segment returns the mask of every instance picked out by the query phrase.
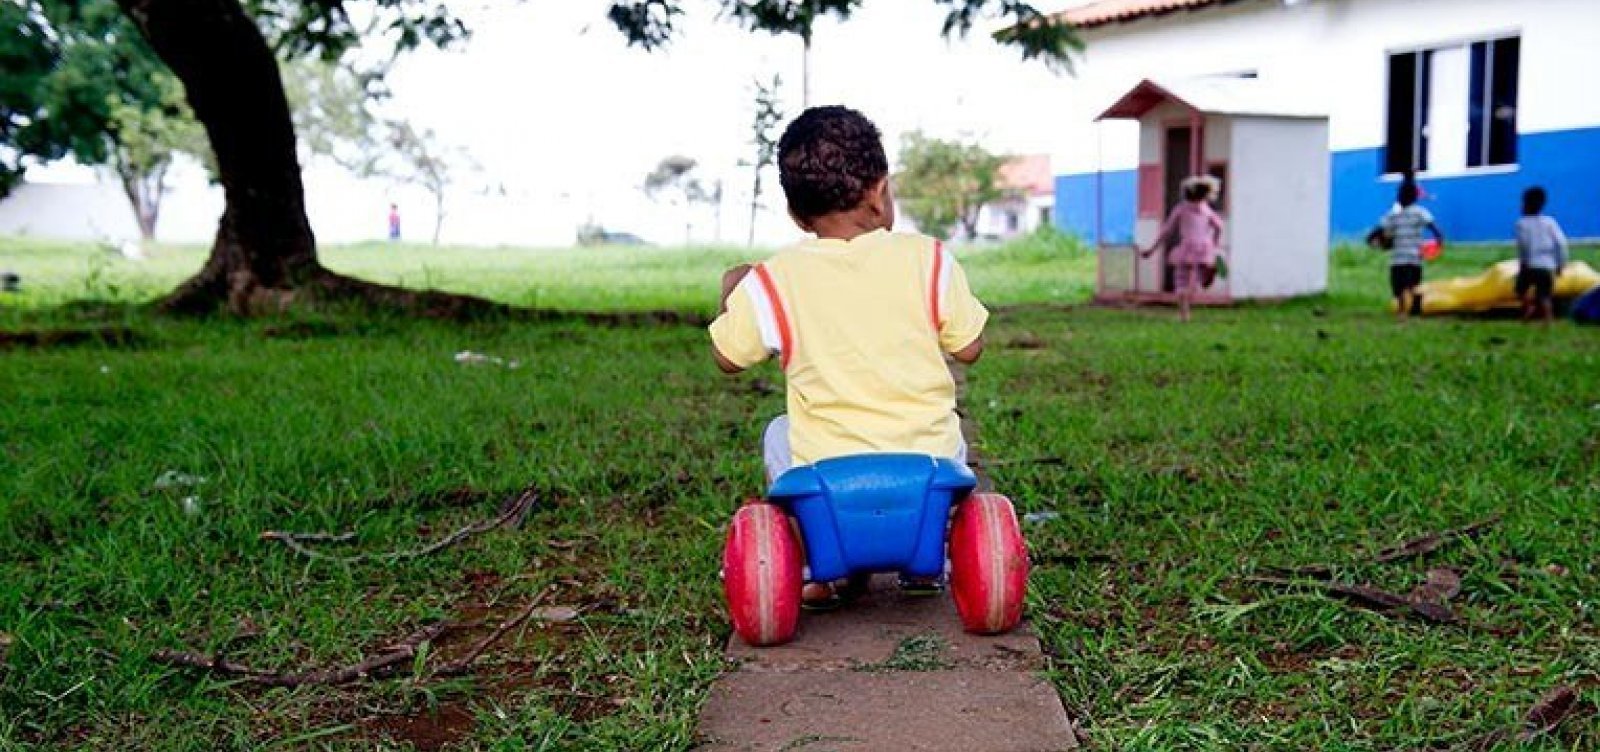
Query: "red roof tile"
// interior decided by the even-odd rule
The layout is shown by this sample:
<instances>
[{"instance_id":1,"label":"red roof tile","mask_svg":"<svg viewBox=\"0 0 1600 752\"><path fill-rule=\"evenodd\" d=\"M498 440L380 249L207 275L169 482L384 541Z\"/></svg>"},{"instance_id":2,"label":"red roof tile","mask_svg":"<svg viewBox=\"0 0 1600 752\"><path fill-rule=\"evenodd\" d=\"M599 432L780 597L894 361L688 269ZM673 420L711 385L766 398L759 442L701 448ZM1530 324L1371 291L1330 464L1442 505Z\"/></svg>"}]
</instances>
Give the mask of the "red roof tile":
<instances>
[{"instance_id":1,"label":"red roof tile","mask_svg":"<svg viewBox=\"0 0 1600 752\"><path fill-rule=\"evenodd\" d=\"M1227 4L1237 0L1099 0L1083 6L1066 10L1055 15L1058 20L1063 20L1075 27L1082 29L1132 21L1145 17L1163 15L1179 11L1197 10L1212 6Z\"/></svg>"},{"instance_id":2,"label":"red roof tile","mask_svg":"<svg viewBox=\"0 0 1600 752\"><path fill-rule=\"evenodd\" d=\"M1020 191L1032 196L1052 195L1054 191L1054 177L1051 171L1049 155L1027 155L1009 158L1000 168L999 185L1004 188Z\"/></svg>"}]
</instances>

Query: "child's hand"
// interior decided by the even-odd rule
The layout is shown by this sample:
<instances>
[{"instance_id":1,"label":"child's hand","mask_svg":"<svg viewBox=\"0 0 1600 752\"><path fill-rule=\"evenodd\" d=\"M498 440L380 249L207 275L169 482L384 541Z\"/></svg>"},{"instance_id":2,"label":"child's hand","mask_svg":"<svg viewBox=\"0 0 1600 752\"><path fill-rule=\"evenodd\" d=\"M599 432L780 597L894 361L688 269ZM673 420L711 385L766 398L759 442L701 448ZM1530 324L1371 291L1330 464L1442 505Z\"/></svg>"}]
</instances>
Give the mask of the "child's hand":
<instances>
[{"instance_id":1,"label":"child's hand","mask_svg":"<svg viewBox=\"0 0 1600 752\"><path fill-rule=\"evenodd\" d=\"M752 268L750 264L740 264L728 270L722 275L721 294L719 298L719 313L726 312L726 300Z\"/></svg>"}]
</instances>

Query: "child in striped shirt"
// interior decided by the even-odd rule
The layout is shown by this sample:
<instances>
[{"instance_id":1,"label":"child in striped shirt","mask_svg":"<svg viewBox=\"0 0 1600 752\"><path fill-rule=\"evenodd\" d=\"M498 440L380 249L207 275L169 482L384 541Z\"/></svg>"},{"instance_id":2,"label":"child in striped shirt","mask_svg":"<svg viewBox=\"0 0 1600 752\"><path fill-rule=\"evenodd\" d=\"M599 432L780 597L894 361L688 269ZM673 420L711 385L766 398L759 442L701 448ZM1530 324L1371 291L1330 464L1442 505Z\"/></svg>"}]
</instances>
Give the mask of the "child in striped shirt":
<instances>
[{"instance_id":1,"label":"child in striped shirt","mask_svg":"<svg viewBox=\"0 0 1600 752\"><path fill-rule=\"evenodd\" d=\"M1412 313L1421 314L1421 297L1417 290L1422 281L1422 263L1421 248L1424 242L1424 230L1432 231L1442 248L1446 240L1430 212L1417 204L1420 194L1417 184L1409 177L1401 183L1398 192L1398 205L1382 218L1379 228L1392 248L1390 271L1391 292L1396 301L1398 318L1403 321Z\"/></svg>"}]
</instances>

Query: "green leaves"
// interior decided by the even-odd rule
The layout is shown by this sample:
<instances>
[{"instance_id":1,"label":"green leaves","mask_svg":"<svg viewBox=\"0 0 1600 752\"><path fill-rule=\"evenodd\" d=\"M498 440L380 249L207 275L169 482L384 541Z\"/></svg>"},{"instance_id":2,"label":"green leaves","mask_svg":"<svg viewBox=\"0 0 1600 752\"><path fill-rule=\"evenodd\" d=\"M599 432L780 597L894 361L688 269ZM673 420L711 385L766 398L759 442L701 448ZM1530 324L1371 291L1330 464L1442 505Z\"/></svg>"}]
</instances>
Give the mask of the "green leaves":
<instances>
[{"instance_id":1,"label":"green leaves","mask_svg":"<svg viewBox=\"0 0 1600 752\"><path fill-rule=\"evenodd\" d=\"M1072 28L1064 22L1042 13L1029 4L1015 0L933 0L948 9L941 32L945 36L964 36L979 22L1004 21L1009 25L992 36L998 43L1019 48L1024 59L1044 61L1053 68L1070 72L1074 55L1083 50L1083 44ZM720 14L749 30L797 35L809 43L816 21L827 16L846 20L863 5L864 0L716 0ZM608 18L626 37L629 44L651 50L665 46L678 33L676 23L683 13L681 0L637 0L633 2L616 2L609 9Z\"/></svg>"},{"instance_id":2,"label":"green leaves","mask_svg":"<svg viewBox=\"0 0 1600 752\"><path fill-rule=\"evenodd\" d=\"M899 159L902 169L895 177L895 192L903 208L925 233L947 237L959 223L970 236L973 232L979 209L985 204L1004 197L1007 193L1000 185L999 172L1007 157L990 153L979 145L926 137L918 130L905 135Z\"/></svg>"},{"instance_id":3,"label":"green leaves","mask_svg":"<svg viewBox=\"0 0 1600 752\"><path fill-rule=\"evenodd\" d=\"M24 157L48 161L71 154L89 165L106 162L114 145L110 129L113 105L160 106L161 88L154 78L164 69L127 20L109 0L36 0L0 5L0 26L17 30L0 37L0 59L6 74L0 78L0 145L10 152L0 159L0 169L12 182L20 177Z\"/></svg>"}]
</instances>

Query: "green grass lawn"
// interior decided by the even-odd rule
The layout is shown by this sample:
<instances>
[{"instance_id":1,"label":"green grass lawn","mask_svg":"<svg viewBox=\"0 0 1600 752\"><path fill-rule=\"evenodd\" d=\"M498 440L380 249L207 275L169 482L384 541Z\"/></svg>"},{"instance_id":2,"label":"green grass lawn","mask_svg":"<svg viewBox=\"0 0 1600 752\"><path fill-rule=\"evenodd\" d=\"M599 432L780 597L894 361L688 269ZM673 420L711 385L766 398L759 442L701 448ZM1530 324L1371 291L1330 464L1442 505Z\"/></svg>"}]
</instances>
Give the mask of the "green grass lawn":
<instances>
[{"instance_id":1,"label":"green grass lawn","mask_svg":"<svg viewBox=\"0 0 1600 752\"><path fill-rule=\"evenodd\" d=\"M744 248L663 249L654 247L532 248L473 248L404 244L371 243L323 248L322 261L335 270L379 282L478 294L515 305L572 310L620 310L671 309L714 312L721 271L735 264L759 258L763 251ZM156 245L142 261L128 260L112 249L83 244L0 237L0 271L11 270L23 276L23 294L0 297L0 310L34 309L87 299L117 302L143 302L168 291L202 265L207 247ZM1094 259L1092 252L1067 238L1051 237L958 252L975 285L1011 302L1055 302L1085 299L1093 293Z\"/></svg>"},{"instance_id":2,"label":"green grass lawn","mask_svg":"<svg viewBox=\"0 0 1600 752\"><path fill-rule=\"evenodd\" d=\"M0 350L0 645L0 747L139 749L371 748L375 745L513 749L686 749L728 633L716 577L723 526L737 500L760 490L759 429L782 405L770 367L735 379L716 375L698 329L318 318L195 323L130 312L117 318L144 335L136 346ZM1166 309L1017 307L992 320L989 353L970 373L967 401L992 478L1025 511L1060 515L1026 528L1036 562L1028 612L1052 656L1049 678L1101 749L1450 749L1518 723L1544 692L1567 684L1600 701L1600 332L1475 319L1430 319L1399 327L1382 309L1387 293L1381 255L1339 251L1330 295L1289 304L1200 311L1186 328ZM480 292L510 302L579 309L712 309L718 271L747 251L444 249L370 246L329 249L330 266L384 280ZM71 325L92 314L50 307L77 297L146 300L199 264L197 249L163 249L154 261L134 265L82 247L0 240L0 265L24 273L27 296L0 296L0 328ZM442 638L397 677L338 688L267 689L154 664L156 649L187 649L266 669L292 671L350 663L440 619L482 624ZM976 292L994 305L1083 301L1092 285L1093 259L1065 243L1045 242L964 253ZM1340 581L1405 593L1438 566L1462 575L1453 626L1376 613L1304 588L1252 584L1249 577L1324 563ZM535 622L496 645L467 677L427 677L427 666L457 655L530 600L578 609L577 619ZM428 556L389 559L483 518L526 488L539 502L520 529L495 529ZM1497 517L1481 534L1418 559L1379 565L1374 552L1412 537ZM260 535L265 531L356 533L353 542L318 549L366 560L308 559ZM1591 715L1519 749L1600 750L1600 727ZM1475 272L1506 249L1455 250L1429 277ZM463 349L501 357L506 365L456 363Z\"/></svg>"}]
</instances>

